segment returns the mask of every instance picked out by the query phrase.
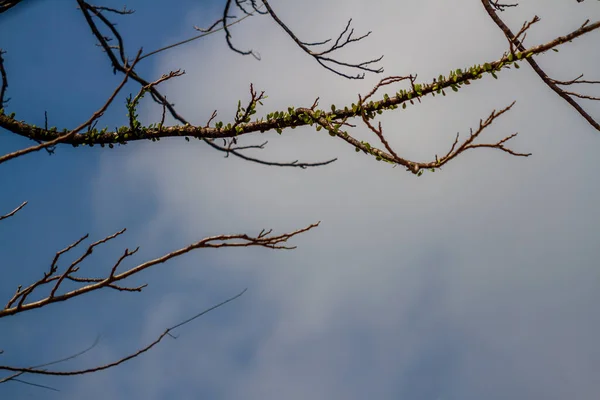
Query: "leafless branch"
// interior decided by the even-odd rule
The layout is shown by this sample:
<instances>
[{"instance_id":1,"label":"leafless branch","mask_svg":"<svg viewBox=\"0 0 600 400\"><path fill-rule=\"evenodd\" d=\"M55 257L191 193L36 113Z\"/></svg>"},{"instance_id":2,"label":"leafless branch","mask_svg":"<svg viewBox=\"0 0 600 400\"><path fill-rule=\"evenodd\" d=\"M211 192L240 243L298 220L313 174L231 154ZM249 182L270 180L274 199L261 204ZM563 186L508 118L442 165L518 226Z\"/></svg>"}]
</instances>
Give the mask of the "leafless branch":
<instances>
[{"instance_id":1,"label":"leafless branch","mask_svg":"<svg viewBox=\"0 0 600 400\"><path fill-rule=\"evenodd\" d=\"M364 79L365 72L382 73L384 68L374 68L370 66L382 60L383 55L377 58L363 62L355 63L344 62L324 56L342 48L348 44L362 40L371 34L371 31L357 38L352 37L354 30L350 28L352 19L349 20L345 28L331 47L323 51L315 51L310 48L312 47L329 43L332 39L311 43L301 41L293 32L277 15L272 8L267 0L262 1L271 17L275 20L303 51L311 56L322 66L340 76L350 79ZM329 64L348 68L351 70L358 70L364 72L354 75L350 75L334 68Z\"/></svg>"},{"instance_id":2,"label":"leafless branch","mask_svg":"<svg viewBox=\"0 0 600 400\"><path fill-rule=\"evenodd\" d=\"M202 38L209 35L225 29L225 26L217 27L221 22L222 24L222 19L219 19L208 28L204 29L196 27L193 28L203 33L192 37L152 51L143 55L140 59L141 60L159 53L191 42ZM251 12L246 15L232 22L225 24L227 28L239 23L255 14Z\"/></svg>"},{"instance_id":3,"label":"leafless branch","mask_svg":"<svg viewBox=\"0 0 600 400\"><path fill-rule=\"evenodd\" d=\"M42 307L49 304L64 301L106 287L119 290L132 291L140 291L144 286L133 288L116 286L118 283L155 265L160 264L196 249L205 248L238 247L264 247L272 249L292 249L296 248L285 244L290 238L314 228L320 224L317 222L306 227L292 232L278 235L261 235L253 237L246 234L224 235L211 236L180 249L143 263L122 272L117 271L123 260L135 254L138 249L131 251L127 248L122 256L113 264L108 275L102 278L81 277L73 274L79 271L79 264L89 256L97 246L114 239L125 232L124 229L91 244L83 254L69 265L63 272L58 271L58 261L62 255L74 249L86 239L88 235L85 235L62 250L56 253L48 271L38 280L25 288L19 286L4 308L0 310L0 318ZM51 291L49 295L39 300L33 301L28 301L28 297L39 288L50 285ZM62 283L66 280L78 283L83 283L84 285L64 293L59 293Z\"/></svg>"},{"instance_id":4,"label":"leafless branch","mask_svg":"<svg viewBox=\"0 0 600 400\"><path fill-rule=\"evenodd\" d=\"M100 337L97 337L94 342L90 346L85 349L78 352L62 358L45 363L33 366L28 368L38 369L49 366L65 362L76 358L88 352L97 346L98 342L99 344ZM49 386L37 384L19 379L18 377L26 373L25 371L19 371L0 379L0 384L10 381L13 381L29 385L54 391L60 391L57 389Z\"/></svg>"},{"instance_id":5,"label":"leafless branch","mask_svg":"<svg viewBox=\"0 0 600 400\"><path fill-rule=\"evenodd\" d=\"M0 14L5 12L9 10L11 8L15 6L21 2L23 0L0 0Z\"/></svg>"},{"instance_id":6,"label":"leafless branch","mask_svg":"<svg viewBox=\"0 0 600 400\"><path fill-rule=\"evenodd\" d=\"M584 110L572 97L581 97L582 95L571 92L567 92L560 88L557 81L551 79L533 58L527 58L526 60L546 85L558 95L562 98L580 114L591 126L600 131L600 123ZM518 37L520 35L514 35L508 26L501 20L497 14L498 4L490 0L481 0L484 7L488 14L505 35L512 48L513 44L520 51L526 51L525 47L522 42ZM526 27L529 28L533 22L536 22L540 19L536 16L532 22ZM582 24L581 28L588 26L589 20ZM589 97L583 97L592 100L598 100L597 98Z\"/></svg>"},{"instance_id":7,"label":"leafless branch","mask_svg":"<svg viewBox=\"0 0 600 400\"><path fill-rule=\"evenodd\" d=\"M2 56L6 53L0 48L0 76L1 80L0 93L0 108L4 107L5 103L7 103L9 99L5 98L7 87L8 89L8 81L6 71L4 65L4 60Z\"/></svg>"},{"instance_id":8,"label":"leafless branch","mask_svg":"<svg viewBox=\"0 0 600 400\"><path fill-rule=\"evenodd\" d=\"M240 293L197 314L168 328L153 341L147 345L113 362L90 368L78 370L64 371L56 371L40 368L61 362L74 358L90 350L89 349L72 356L59 360L33 367L16 367L8 365L0 365L0 370L16 373L1 380L0 383L12 380L16 380L15 377L25 374L60 376L67 376L82 375L100 371L115 367L139 356L143 354L154 347L159 343L167 336L177 338L170 333L175 329L180 327L240 297L245 293L247 289L243 289ZM50 389L57 390L49 387L44 387Z\"/></svg>"},{"instance_id":9,"label":"leafless branch","mask_svg":"<svg viewBox=\"0 0 600 400\"><path fill-rule=\"evenodd\" d=\"M24 202L12 211L7 214L3 215L0 216L0 221L1 221L14 215L24 207L29 202L25 201Z\"/></svg>"}]
</instances>

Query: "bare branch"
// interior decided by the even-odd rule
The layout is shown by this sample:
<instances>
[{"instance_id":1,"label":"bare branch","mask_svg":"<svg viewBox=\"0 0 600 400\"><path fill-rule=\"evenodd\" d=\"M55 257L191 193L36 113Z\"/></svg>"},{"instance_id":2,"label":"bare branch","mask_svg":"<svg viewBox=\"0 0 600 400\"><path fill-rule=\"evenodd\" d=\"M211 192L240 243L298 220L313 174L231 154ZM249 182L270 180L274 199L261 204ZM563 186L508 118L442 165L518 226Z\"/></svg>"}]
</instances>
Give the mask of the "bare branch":
<instances>
[{"instance_id":1,"label":"bare branch","mask_svg":"<svg viewBox=\"0 0 600 400\"><path fill-rule=\"evenodd\" d=\"M291 238L318 226L318 222L295 231L278 235L261 235L254 237L246 234L224 235L211 236L185 247L118 273L117 269L124 259L136 253L137 249L133 251L125 250L124 254L113 265L109 274L103 278L84 278L72 275L79 270L78 265L88 257L96 246L109 241L124 233L125 229L91 244L84 254L70 264L63 272L59 272L57 264L60 257L80 244L88 235L81 238L56 254L48 272L44 273L43 277L24 289L20 286L4 308L0 310L0 318L43 307L49 304L64 301L105 287L126 291L140 291L145 285L135 288L126 288L115 285L119 282L155 265L160 264L199 248L244 247L264 247L272 249L282 249L291 250L296 246L287 246L286 242ZM28 296L34 292L37 288L48 285L54 281L51 292L48 296L36 301L27 301ZM64 279L74 282L86 283L85 285L61 294L58 293Z\"/></svg>"},{"instance_id":2,"label":"bare branch","mask_svg":"<svg viewBox=\"0 0 600 400\"><path fill-rule=\"evenodd\" d=\"M50 362L36 365L29 368L37 369L65 362L78 357L88 352L97 346L100 339L99 335L95 340L90 346L85 349L73 354L63 358L55 360ZM10 381L14 381L32 386L38 387L54 391L60 391L57 389L49 386L28 382L17 378L22 375L26 373L25 371L20 371L13 374L0 379L0 384Z\"/></svg>"},{"instance_id":3,"label":"bare branch","mask_svg":"<svg viewBox=\"0 0 600 400\"><path fill-rule=\"evenodd\" d=\"M232 37L228 27L231 26L227 24L227 19L232 18L229 14L232 2L231 0L227 0L226 4L223 11L223 16L221 20L222 26L223 31L224 29L226 41L229 48L235 52L242 55L251 55L258 60L260 60L260 55L252 50L241 50L234 46L231 40ZM236 4L240 4L237 2L236 0ZM243 6L241 9L244 10Z\"/></svg>"},{"instance_id":4,"label":"bare branch","mask_svg":"<svg viewBox=\"0 0 600 400\"><path fill-rule=\"evenodd\" d=\"M202 33L200 34L173 44L159 48L143 55L140 59L141 60L167 50L183 45L217 32L225 29L224 25L218 28L217 29L217 25L221 23L223 19L219 19L212 25L206 29L195 27L194 28ZM256 12L251 12L245 16L225 25L228 28L234 25L239 23L253 15Z\"/></svg>"},{"instance_id":5,"label":"bare branch","mask_svg":"<svg viewBox=\"0 0 600 400\"><path fill-rule=\"evenodd\" d=\"M24 202L12 211L7 214L3 215L0 215L0 221L1 221L14 215L24 207L29 202L25 201Z\"/></svg>"},{"instance_id":6,"label":"bare branch","mask_svg":"<svg viewBox=\"0 0 600 400\"><path fill-rule=\"evenodd\" d=\"M0 14L5 12L9 10L11 8L15 6L21 2L23 0L0 0Z\"/></svg>"},{"instance_id":7,"label":"bare branch","mask_svg":"<svg viewBox=\"0 0 600 400\"><path fill-rule=\"evenodd\" d=\"M546 85L576 110L591 126L600 131L600 123L590 116L571 96L581 97L581 95L570 92L566 92L558 86L557 81L550 78L533 58L527 58L526 60ZM494 7L498 8L498 4L494 4L491 0L481 0L484 7L491 18L502 31L504 33L512 47L514 45L518 50L522 52L526 50L521 40L519 40L518 35L514 35L510 29L498 16ZM529 28L533 22L536 22L540 19L536 16L532 22L526 27ZM590 26L587 20L580 29ZM584 97L593 100L599 100L596 98ZM597 25L597 23L591 25Z\"/></svg>"},{"instance_id":8,"label":"bare branch","mask_svg":"<svg viewBox=\"0 0 600 400\"><path fill-rule=\"evenodd\" d=\"M369 66L382 60L383 56L368 61L357 63L352 63L344 62L324 56L342 48L348 44L362 40L371 34L370 30L367 34L354 38L352 36L354 29L349 30L352 19L349 20L345 28L341 33L336 41L329 49L319 52L311 50L310 47L326 44L332 39L312 43L308 43L300 40L292 31L277 15L272 8L267 0L262 1L271 17L277 22L302 50L314 58L322 66L340 76L350 79L364 79L365 72L382 73L384 68L373 68ZM350 69L365 71L356 75L351 75L342 72L328 65L328 63L349 68Z\"/></svg>"},{"instance_id":9,"label":"bare branch","mask_svg":"<svg viewBox=\"0 0 600 400\"><path fill-rule=\"evenodd\" d=\"M24 373L40 375L63 376L67 376L82 375L100 371L115 367L139 356L151 349L163 340L167 336L175 338L170 332L184 325L238 298L244 294L247 289L244 290L232 297L201 312L175 325L168 328L152 342L144 347L116 361L99 366L86 369L70 371L52 371L45 369L40 369L39 367L57 363L54 362L35 367L17 367L6 365L0 365L0 370L18 373L12 376L17 376ZM14 377L10 379L14 380Z\"/></svg>"},{"instance_id":10,"label":"bare branch","mask_svg":"<svg viewBox=\"0 0 600 400\"><path fill-rule=\"evenodd\" d=\"M1 80L0 93L0 108L4 107L5 103L7 103L9 99L5 98L7 87L8 89L8 80L5 68L4 67L4 60L2 56L6 53L0 48L0 76Z\"/></svg>"}]
</instances>

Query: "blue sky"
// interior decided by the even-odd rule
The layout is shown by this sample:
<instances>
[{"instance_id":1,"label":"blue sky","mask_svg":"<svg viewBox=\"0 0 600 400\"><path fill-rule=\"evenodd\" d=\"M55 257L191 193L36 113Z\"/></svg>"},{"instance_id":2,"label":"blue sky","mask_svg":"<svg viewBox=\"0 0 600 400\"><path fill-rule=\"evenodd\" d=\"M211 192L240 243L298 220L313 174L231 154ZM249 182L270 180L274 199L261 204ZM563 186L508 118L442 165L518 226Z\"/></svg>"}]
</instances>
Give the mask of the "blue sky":
<instances>
[{"instance_id":1,"label":"blue sky","mask_svg":"<svg viewBox=\"0 0 600 400\"><path fill-rule=\"evenodd\" d=\"M597 266L600 192L595 171L599 135L526 68L503 72L497 81L485 79L445 98L425 99L421 105L380 117L389 139L407 158L428 159L447 150L457 131L465 133L491 112L517 100L515 107L480 138L494 140L516 131L521 132L511 146L534 154L525 160L486 150L468 152L439 172L416 178L400 169L373 161L324 133L303 129L245 138L247 144L270 140L264 159L317 161L339 156L337 163L314 170L276 169L225 158L196 141L164 140L159 143L134 143L113 149L59 147L55 155L32 154L2 165L0 210L9 211L26 199L30 204L16 216L0 223L1 295L9 299L17 286L38 279L56 252L87 232L93 241L127 227L127 235L94 253L85 267L92 275L109 267L125 248L142 247L132 262L142 262L212 234L242 232L257 233L264 227L286 232L320 220L322 226L293 240L299 248L289 253L258 249L198 251L144 273L130 283L150 283L141 294L101 292L0 321L0 364L28 365L56 359L86 347L100 334L101 342L93 351L62 367L75 368L109 362L144 345L171 325L248 287L241 299L180 329L178 340L167 340L152 352L113 370L77 378L26 378L62 390L57 393L12 382L0 386L0 398L61 399L191 399L338 398L475 399L592 399L600 390L599 314L600 272ZM246 100L250 82L269 96L263 112L310 105L320 95L322 105L350 103L373 86L381 76L351 82L330 74L301 52L275 24L263 17L247 19L233 29L235 43L261 52L261 62L229 51L221 33L146 61L140 68L146 77L155 78L172 69L183 68L187 75L165 84L163 89L188 119L202 125L216 108L222 120L229 120L239 99ZM358 33L373 30L373 35L342 55L360 60L385 54L382 65L390 76L417 73L424 81L455 68L496 59L506 50L505 40L478 2L378 1L272 2L299 35L309 42L336 35L352 16ZM10 81L8 110L40 126L47 110L50 126L75 127L99 107L119 82L72 2L30 1L1 16L0 37ZM151 1L127 2L137 13L119 22L132 54L141 45L146 51L195 34L191 26L206 26L220 15L222 2L179 1L170 9ZM586 18L600 18L597 4L538 0L502 14L514 28L537 13L542 19L527 37L532 45L577 28ZM559 80L583 74L597 80L597 32L538 59ZM125 122L124 99L119 99L102 120L111 127ZM31 143L2 131L0 145L2 154ZM150 103L140 113L149 124L160 118ZM587 104L593 115L600 116L599 104ZM357 127L359 138L369 138L369 132Z\"/></svg>"}]
</instances>

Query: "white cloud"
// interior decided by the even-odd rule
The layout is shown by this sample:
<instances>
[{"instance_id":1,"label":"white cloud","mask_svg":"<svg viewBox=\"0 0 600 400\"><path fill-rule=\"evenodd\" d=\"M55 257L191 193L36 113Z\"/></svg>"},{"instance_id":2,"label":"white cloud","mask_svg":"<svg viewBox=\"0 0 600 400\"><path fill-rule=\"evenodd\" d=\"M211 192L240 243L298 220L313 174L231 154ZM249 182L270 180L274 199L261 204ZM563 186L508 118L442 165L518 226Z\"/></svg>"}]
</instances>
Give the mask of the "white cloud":
<instances>
[{"instance_id":1,"label":"white cloud","mask_svg":"<svg viewBox=\"0 0 600 400\"><path fill-rule=\"evenodd\" d=\"M403 396L413 399L536 398L591 398L598 390L599 353L595 351L600 322L595 311L600 275L594 263L598 255L595 233L600 219L594 208L600 198L594 171L596 139L591 129L526 68L500 75L499 83L488 78L444 99L426 99L422 105L381 117L390 139L404 154L424 158L446 150L457 130L465 133L492 110L518 100L515 108L480 138L491 141L516 130L522 133L512 144L516 149L535 152L530 159L515 159L491 150L471 151L440 172L418 178L358 154L344 143L306 129L264 135L270 144L260 155L269 160L318 160L340 156L334 165L305 171L269 168L222 157L200 144L172 141L134 147L122 160L108 154L99 185L140 186L156 203L156 214L147 225L153 245L160 246L163 237L183 244L209 234L244 231L257 232L265 226L287 231L321 219L322 226L293 241L301 246L293 252L272 253L255 249L196 253L160 272L175 287L146 319L147 331L157 331L173 316L227 296L247 284L251 291L234 305L181 330L181 338L137 362L142 368L114 371L118 384L128 388L146 386L145 398L170 398L171 390L188 399L205 390L215 398L387 398ZM418 73L423 80L457 67L497 58L504 50L503 35L474 2L368 2L351 0L324 2L314 0L272 5L306 41L336 35L348 17L354 17L358 33L373 29L373 36L344 54L355 60L383 54L387 74ZM238 99L246 99L249 82L270 95L263 111L310 105L317 95L323 105L348 103L371 88L379 76L356 82L343 80L322 69L266 18L246 20L233 30L235 43L261 51L261 62L229 52L220 37L165 54L157 71L183 67L188 74L170 84L167 91L182 113L196 123L205 123L214 108L225 121L231 116ZM577 27L586 12L566 2L537 2L504 13L514 27L543 9L544 19L530 36L530 44ZM599 56L574 44L557 55L543 57L543 63L564 77L574 76L598 62ZM581 62L569 61L577 49ZM261 142L264 137L246 139L244 143ZM126 171L117 179L109 172Z\"/></svg>"}]
</instances>

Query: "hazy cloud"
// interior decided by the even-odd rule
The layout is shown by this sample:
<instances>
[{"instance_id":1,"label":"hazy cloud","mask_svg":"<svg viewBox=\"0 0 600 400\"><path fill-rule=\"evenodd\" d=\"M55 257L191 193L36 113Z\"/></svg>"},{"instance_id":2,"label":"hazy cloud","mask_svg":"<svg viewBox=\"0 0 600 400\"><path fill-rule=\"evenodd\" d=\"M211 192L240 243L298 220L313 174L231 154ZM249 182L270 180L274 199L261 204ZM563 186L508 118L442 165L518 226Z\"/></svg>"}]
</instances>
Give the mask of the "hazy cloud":
<instances>
[{"instance_id":1,"label":"hazy cloud","mask_svg":"<svg viewBox=\"0 0 600 400\"><path fill-rule=\"evenodd\" d=\"M132 390L147 399L178 398L316 399L347 398L473 399L592 398L600 391L600 356L596 338L600 335L597 227L600 219L595 207L600 199L594 165L599 141L590 128L526 68L501 73L497 82L487 78L445 98L425 99L421 105L381 116L386 134L402 154L421 160L446 151L457 131L465 133L491 112L517 100L517 106L479 139L492 141L515 131L522 132L511 146L535 154L527 160L492 151L471 151L440 172L416 178L399 169L375 162L338 140L305 128L244 138L243 143L270 142L266 150L256 154L271 160L318 160L340 157L332 166L304 171L270 168L225 158L199 143L171 141L132 147L125 153L105 153L97 179L98 218L106 219L107 199L124 203L137 196L151 199L153 211L140 225L138 239L149 241L153 253L221 232L257 232L264 227L288 231L322 219L321 227L295 240L297 251L274 253L256 249L195 253L157 272L167 289L155 288L156 297L144 315L139 337L146 338L200 308L249 287L249 293L234 304L181 330L181 337L119 370L80 381L81 390L88 393L88 384L98 379L103 387L117 386L116 398ZM282 18L307 42L337 35L349 17L353 17L357 33L373 30L372 36L343 53L346 58L358 61L385 54L383 65L389 75L417 73L424 82L448 70L498 58L506 48L505 40L477 2L315 1L273 3ZM310 104L320 95L322 106L349 104L381 78L373 75L362 81L348 81L332 75L299 50L277 25L265 18L251 18L233 29L235 44L261 52L262 62L230 52L220 36L165 54L156 65L157 74L183 67L187 75L168 84L167 94L194 123L204 123L216 108L222 120L230 120L238 100L247 100L249 82L269 96L263 112ZM543 19L527 38L533 44L573 30L595 10L593 4L577 5L562 1L534 1L502 14L515 28L538 12ZM600 60L593 48L597 33L540 60L563 79L585 72L592 77ZM359 124L357 135L370 137ZM103 391L90 396L105 399Z\"/></svg>"}]
</instances>

